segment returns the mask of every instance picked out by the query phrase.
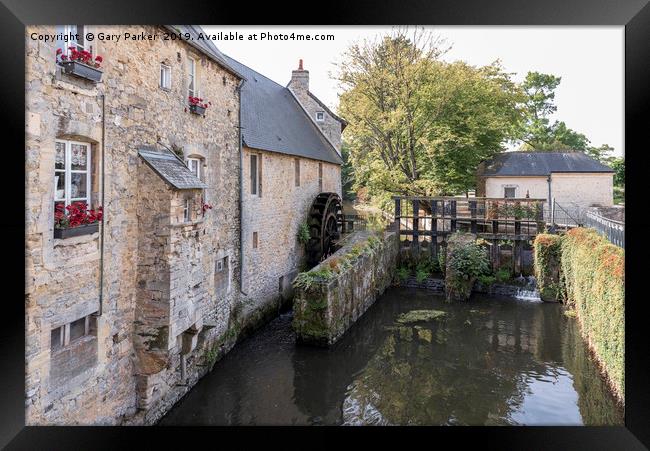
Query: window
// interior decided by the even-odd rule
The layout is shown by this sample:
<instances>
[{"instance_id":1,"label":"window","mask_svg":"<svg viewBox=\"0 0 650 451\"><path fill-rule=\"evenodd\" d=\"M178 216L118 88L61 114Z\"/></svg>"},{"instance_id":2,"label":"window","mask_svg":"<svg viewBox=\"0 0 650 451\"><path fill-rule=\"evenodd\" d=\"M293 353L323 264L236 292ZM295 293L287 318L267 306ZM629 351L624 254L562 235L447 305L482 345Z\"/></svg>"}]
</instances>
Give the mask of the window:
<instances>
[{"instance_id":1,"label":"window","mask_svg":"<svg viewBox=\"0 0 650 451\"><path fill-rule=\"evenodd\" d=\"M51 386L55 387L68 382L80 375L86 373L97 364L97 319L94 313L55 328L51 330L50 357L50 370L49 378Z\"/></svg>"},{"instance_id":2,"label":"window","mask_svg":"<svg viewBox=\"0 0 650 451\"><path fill-rule=\"evenodd\" d=\"M515 195L516 187L504 187L504 198L515 198Z\"/></svg>"},{"instance_id":3,"label":"window","mask_svg":"<svg viewBox=\"0 0 650 451\"><path fill-rule=\"evenodd\" d=\"M323 188L323 167L322 163L319 163L318 168L318 178L319 188L319 192L322 192Z\"/></svg>"},{"instance_id":4,"label":"window","mask_svg":"<svg viewBox=\"0 0 650 451\"><path fill-rule=\"evenodd\" d=\"M191 198L187 198L184 200L183 217L183 221L186 222L190 222L191 220L192 200Z\"/></svg>"},{"instance_id":5,"label":"window","mask_svg":"<svg viewBox=\"0 0 650 451\"><path fill-rule=\"evenodd\" d=\"M250 154L250 172L251 194L255 195L262 196L262 160L261 155L255 154Z\"/></svg>"},{"instance_id":6,"label":"window","mask_svg":"<svg viewBox=\"0 0 650 451\"><path fill-rule=\"evenodd\" d=\"M226 257L220 258L216 260L215 277L215 290L217 294L222 293L229 289L229 272L228 265L229 259L227 255Z\"/></svg>"},{"instance_id":7,"label":"window","mask_svg":"<svg viewBox=\"0 0 650 451\"><path fill-rule=\"evenodd\" d=\"M55 140L54 196L54 201L55 205L60 204L67 206L74 202L85 202L89 208L91 204L91 148L89 144L81 142L60 140Z\"/></svg>"},{"instance_id":8,"label":"window","mask_svg":"<svg viewBox=\"0 0 650 451\"><path fill-rule=\"evenodd\" d=\"M64 348L75 341L87 336L96 336L96 317L92 314L78 319L70 323L65 324L51 330L51 352L55 352Z\"/></svg>"},{"instance_id":9,"label":"window","mask_svg":"<svg viewBox=\"0 0 650 451\"><path fill-rule=\"evenodd\" d=\"M61 48L63 56L64 55L70 56L71 51L70 47L76 48L77 51L85 50L93 53L92 45L87 44L85 41L85 32L84 25L65 25L61 27L57 26L57 31L61 31L63 35L69 37L69 41L57 41L57 48Z\"/></svg>"},{"instance_id":10,"label":"window","mask_svg":"<svg viewBox=\"0 0 650 451\"><path fill-rule=\"evenodd\" d=\"M161 63L160 70L160 87L164 89L170 90L171 88L171 67L163 63Z\"/></svg>"},{"instance_id":11,"label":"window","mask_svg":"<svg viewBox=\"0 0 650 451\"><path fill-rule=\"evenodd\" d=\"M202 160L198 158L187 158L186 163L191 172L198 178L201 179L201 174Z\"/></svg>"},{"instance_id":12,"label":"window","mask_svg":"<svg viewBox=\"0 0 650 451\"><path fill-rule=\"evenodd\" d=\"M188 96L195 97L199 97L197 82L196 77L196 60L190 57L188 60Z\"/></svg>"},{"instance_id":13,"label":"window","mask_svg":"<svg viewBox=\"0 0 650 451\"><path fill-rule=\"evenodd\" d=\"M324 112L320 111L318 112L316 112L316 121L320 122L324 122Z\"/></svg>"},{"instance_id":14,"label":"window","mask_svg":"<svg viewBox=\"0 0 650 451\"><path fill-rule=\"evenodd\" d=\"M258 232L253 232L253 239L252 244L254 249L257 249L258 247Z\"/></svg>"},{"instance_id":15,"label":"window","mask_svg":"<svg viewBox=\"0 0 650 451\"><path fill-rule=\"evenodd\" d=\"M295 186L298 187L300 186L300 159L296 158L294 160L294 170Z\"/></svg>"}]
</instances>

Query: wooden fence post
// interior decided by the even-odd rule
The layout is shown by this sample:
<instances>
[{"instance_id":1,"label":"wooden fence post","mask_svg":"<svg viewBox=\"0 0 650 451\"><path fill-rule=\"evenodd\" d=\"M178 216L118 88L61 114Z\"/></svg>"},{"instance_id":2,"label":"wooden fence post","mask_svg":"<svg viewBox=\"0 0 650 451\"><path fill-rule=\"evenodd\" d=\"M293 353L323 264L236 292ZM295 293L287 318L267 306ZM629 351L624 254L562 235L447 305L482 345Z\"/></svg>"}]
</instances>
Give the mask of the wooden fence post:
<instances>
[{"instance_id":1,"label":"wooden fence post","mask_svg":"<svg viewBox=\"0 0 650 451\"><path fill-rule=\"evenodd\" d=\"M415 255L419 254L419 201L420 200L416 199L412 201L413 209L413 235L412 248Z\"/></svg>"},{"instance_id":2,"label":"wooden fence post","mask_svg":"<svg viewBox=\"0 0 650 451\"><path fill-rule=\"evenodd\" d=\"M395 226L395 230L398 235L398 240L399 236L401 227L401 199L398 197L394 197L395 203L395 209L394 218Z\"/></svg>"}]
</instances>

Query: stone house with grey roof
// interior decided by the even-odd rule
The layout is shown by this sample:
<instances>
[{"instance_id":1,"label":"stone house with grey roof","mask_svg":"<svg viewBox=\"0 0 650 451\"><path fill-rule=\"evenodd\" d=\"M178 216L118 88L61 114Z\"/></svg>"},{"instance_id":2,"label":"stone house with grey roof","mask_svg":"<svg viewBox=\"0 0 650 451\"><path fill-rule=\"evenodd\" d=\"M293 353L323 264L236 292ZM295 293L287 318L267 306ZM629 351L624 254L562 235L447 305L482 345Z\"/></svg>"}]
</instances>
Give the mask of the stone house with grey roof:
<instances>
[{"instance_id":1,"label":"stone house with grey roof","mask_svg":"<svg viewBox=\"0 0 650 451\"><path fill-rule=\"evenodd\" d=\"M210 41L159 39L148 41L83 41L84 32L148 34L181 33L196 37L199 26L68 26L29 26L25 31L76 37L51 43L26 39L26 422L30 425L63 424L153 424L211 368L215 360L231 349L242 329L255 327L277 311L280 301L289 295L291 278L301 261L295 231L319 191L340 192L340 161L335 135L328 135L294 93L222 54ZM103 206L104 218L98 226L72 237L55 237L54 206L67 205L82 201L92 208ZM104 57L99 81L55 56L58 47L67 55L70 47ZM205 112L189 103L189 96L203 98Z\"/></svg>"},{"instance_id":2,"label":"stone house with grey roof","mask_svg":"<svg viewBox=\"0 0 650 451\"><path fill-rule=\"evenodd\" d=\"M508 198L528 198L546 199L549 205L553 199L562 206L583 208L593 206L607 207L613 205L613 170L607 166L579 151L560 151L556 152L536 151L503 152L491 160L481 163L477 171L477 188L476 193L477 197Z\"/></svg>"},{"instance_id":3,"label":"stone house with grey roof","mask_svg":"<svg viewBox=\"0 0 650 451\"><path fill-rule=\"evenodd\" d=\"M322 106L303 100L308 93L309 73L302 69L302 59L299 69L292 72L292 78L287 88L281 85L226 55L226 61L247 79L242 86L241 111L242 143L242 219L241 234L242 256L241 277L242 291L245 295L242 309L244 317L274 314L292 297L291 284L304 260L304 250L296 238L300 224L306 220L310 206L320 192L332 192L341 195L341 160L340 152L341 132L346 123Z\"/></svg>"}]
</instances>

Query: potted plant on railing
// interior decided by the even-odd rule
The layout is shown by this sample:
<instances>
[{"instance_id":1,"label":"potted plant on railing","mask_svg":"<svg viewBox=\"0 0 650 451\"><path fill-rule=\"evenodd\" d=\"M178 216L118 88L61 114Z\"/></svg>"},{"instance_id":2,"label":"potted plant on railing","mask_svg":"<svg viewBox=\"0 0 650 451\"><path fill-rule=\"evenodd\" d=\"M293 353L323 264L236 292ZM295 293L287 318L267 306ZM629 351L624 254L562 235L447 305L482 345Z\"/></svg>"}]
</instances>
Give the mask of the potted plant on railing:
<instances>
[{"instance_id":1,"label":"potted plant on railing","mask_svg":"<svg viewBox=\"0 0 650 451\"><path fill-rule=\"evenodd\" d=\"M99 231L99 223L102 219L103 213L103 209L101 206L96 209L88 209L85 202L78 201L71 204L66 207L62 204L56 204L55 210L54 238L62 239L94 233Z\"/></svg>"},{"instance_id":2,"label":"potted plant on railing","mask_svg":"<svg viewBox=\"0 0 650 451\"><path fill-rule=\"evenodd\" d=\"M195 114L204 115L206 110L211 102L203 103L203 100L204 99L192 96L188 97L190 111Z\"/></svg>"},{"instance_id":3,"label":"potted plant on railing","mask_svg":"<svg viewBox=\"0 0 650 451\"><path fill-rule=\"evenodd\" d=\"M63 54L62 48L57 49L56 54L57 60L62 66L64 72L73 75L87 79L96 82L100 82L103 73L100 69L103 58L97 54L94 59L90 52L83 50L80 51L71 45L69 55Z\"/></svg>"}]
</instances>

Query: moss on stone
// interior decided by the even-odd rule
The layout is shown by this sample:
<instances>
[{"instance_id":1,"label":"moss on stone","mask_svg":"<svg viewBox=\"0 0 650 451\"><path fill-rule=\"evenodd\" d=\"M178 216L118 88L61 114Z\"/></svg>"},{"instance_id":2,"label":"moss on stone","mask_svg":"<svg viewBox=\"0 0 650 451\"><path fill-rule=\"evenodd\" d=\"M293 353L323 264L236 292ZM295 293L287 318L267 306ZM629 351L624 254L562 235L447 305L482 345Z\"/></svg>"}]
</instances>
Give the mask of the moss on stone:
<instances>
[{"instance_id":1,"label":"moss on stone","mask_svg":"<svg viewBox=\"0 0 650 451\"><path fill-rule=\"evenodd\" d=\"M428 321L434 320L438 319L447 315L446 311L434 310L414 310L400 315L399 316L396 321L401 324L405 324Z\"/></svg>"}]
</instances>

